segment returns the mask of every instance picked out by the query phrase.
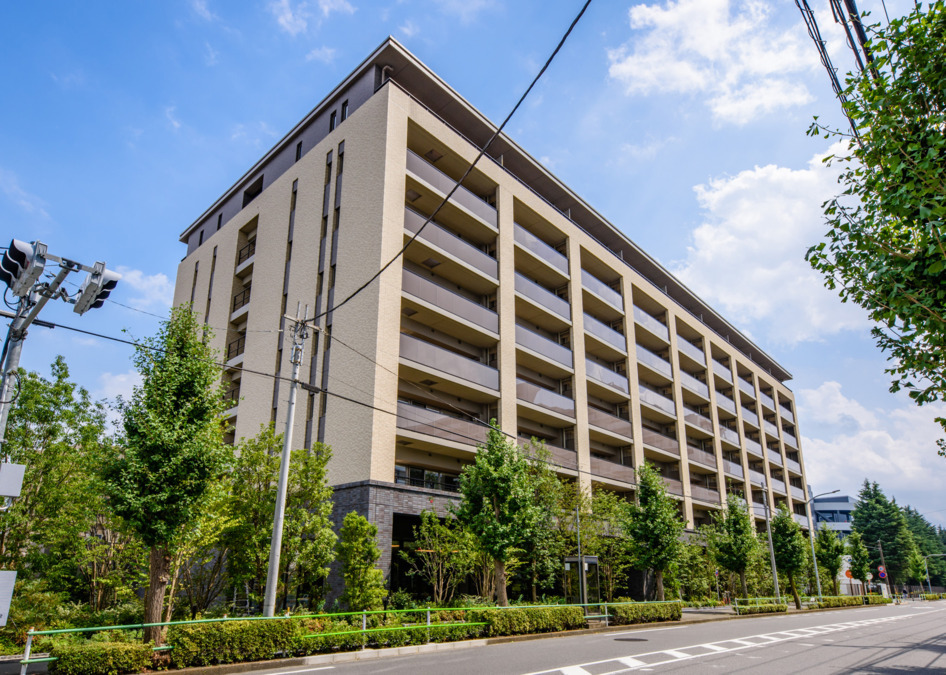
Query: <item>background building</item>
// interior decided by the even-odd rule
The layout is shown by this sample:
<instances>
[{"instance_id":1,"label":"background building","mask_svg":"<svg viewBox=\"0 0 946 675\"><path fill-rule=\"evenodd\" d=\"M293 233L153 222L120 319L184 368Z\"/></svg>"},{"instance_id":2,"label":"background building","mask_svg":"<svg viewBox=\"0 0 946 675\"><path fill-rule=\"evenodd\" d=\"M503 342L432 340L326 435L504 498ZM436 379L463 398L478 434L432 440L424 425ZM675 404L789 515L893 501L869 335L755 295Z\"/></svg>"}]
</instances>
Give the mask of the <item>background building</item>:
<instances>
[{"instance_id":1,"label":"background building","mask_svg":"<svg viewBox=\"0 0 946 675\"><path fill-rule=\"evenodd\" d=\"M707 522L731 491L745 496L761 519L764 503L785 504L806 527L804 470L788 372L696 296L508 138L502 135L407 251L349 303L321 317L395 257L460 178L496 127L394 40L388 39L181 235L188 251L178 270L175 303L190 301L216 331L215 339L226 360L235 439L256 434L263 423L285 424L286 383L261 374L290 374L283 315L301 305L319 317L317 334L305 345L304 380L329 392L303 396L294 434L300 446L323 440L335 449L329 477L336 490L338 515L357 509L379 526L384 566L422 508L444 509L456 497L457 477L485 436L485 422L494 417L507 434L545 441L560 474L632 496L636 467L647 460L657 466L691 528ZM637 213L626 216L628 228L647 220Z\"/></svg>"},{"instance_id":2,"label":"background building","mask_svg":"<svg viewBox=\"0 0 946 675\"><path fill-rule=\"evenodd\" d=\"M847 495L830 495L812 500L812 514L815 521L814 526L819 529L821 523L826 523L828 528L836 532L843 538L852 533L852 512L857 505L856 499Z\"/></svg>"}]
</instances>

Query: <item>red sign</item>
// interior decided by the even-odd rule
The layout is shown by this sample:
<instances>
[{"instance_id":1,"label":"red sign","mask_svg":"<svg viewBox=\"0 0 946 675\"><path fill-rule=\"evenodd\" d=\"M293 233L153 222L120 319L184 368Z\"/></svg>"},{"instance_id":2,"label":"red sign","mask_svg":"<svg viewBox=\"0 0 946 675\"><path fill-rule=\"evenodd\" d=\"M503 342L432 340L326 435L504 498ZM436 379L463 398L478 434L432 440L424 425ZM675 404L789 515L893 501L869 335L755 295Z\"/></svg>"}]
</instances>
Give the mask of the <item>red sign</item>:
<instances>
[{"instance_id":1,"label":"red sign","mask_svg":"<svg viewBox=\"0 0 946 675\"><path fill-rule=\"evenodd\" d=\"M845 576L850 579L853 578L853 575L851 570L846 570L845 572Z\"/></svg>"}]
</instances>

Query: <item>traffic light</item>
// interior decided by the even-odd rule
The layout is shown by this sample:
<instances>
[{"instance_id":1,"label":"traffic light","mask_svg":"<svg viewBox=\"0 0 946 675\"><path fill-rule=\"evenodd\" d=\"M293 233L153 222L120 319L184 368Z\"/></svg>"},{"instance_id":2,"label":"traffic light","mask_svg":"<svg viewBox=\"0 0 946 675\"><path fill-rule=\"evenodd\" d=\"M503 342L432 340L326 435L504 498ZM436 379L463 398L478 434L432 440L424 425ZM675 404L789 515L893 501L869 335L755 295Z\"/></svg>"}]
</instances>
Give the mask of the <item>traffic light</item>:
<instances>
[{"instance_id":1,"label":"traffic light","mask_svg":"<svg viewBox=\"0 0 946 675\"><path fill-rule=\"evenodd\" d=\"M39 279L43 273L46 261L46 245L38 241L29 243L14 239L0 261L0 278L12 291L16 297L24 297L29 294L33 286Z\"/></svg>"},{"instance_id":2,"label":"traffic light","mask_svg":"<svg viewBox=\"0 0 946 675\"><path fill-rule=\"evenodd\" d=\"M82 284L76 297L74 312L81 315L90 309L102 307L105 300L121 278L121 274L105 269L105 262L96 262L91 273Z\"/></svg>"}]
</instances>

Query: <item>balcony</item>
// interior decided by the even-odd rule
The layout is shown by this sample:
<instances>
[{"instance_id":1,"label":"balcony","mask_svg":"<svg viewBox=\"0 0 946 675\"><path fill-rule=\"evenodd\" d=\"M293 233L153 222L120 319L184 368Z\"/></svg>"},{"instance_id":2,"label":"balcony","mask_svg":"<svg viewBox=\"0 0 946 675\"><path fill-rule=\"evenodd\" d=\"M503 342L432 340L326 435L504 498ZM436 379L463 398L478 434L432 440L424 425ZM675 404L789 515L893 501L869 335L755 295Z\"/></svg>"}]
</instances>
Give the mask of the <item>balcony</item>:
<instances>
[{"instance_id":1,"label":"balcony","mask_svg":"<svg viewBox=\"0 0 946 675\"><path fill-rule=\"evenodd\" d=\"M662 476L662 479L665 485L667 492L679 496L683 497L683 485L680 480Z\"/></svg>"},{"instance_id":2,"label":"balcony","mask_svg":"<svg viewBox=\"0 0 946 675\"><path fill-rule=\"evenodd\" d=\"M623 354L627 354L627 345L625 336L604 323L586 313L583 318L584 327L585 331L599 339L603 342L613 347Z\"/></svg>"},{"instance_id":3,"label":"balcony","mask_svg":"<svg viewBox=\"0 0 946 675\"><path fill-rule=\"evenodd\" d=\"M633 436L632 431L633 427L630 421L592 407L588 407L588 423L594 426L609 432L629 439Z\"/></svg>"},{"instance_id":4,"label":"balcony","mask_svg":"<svg viewBox=\"0 0 946 675\"><path fill-rule=\"evenodd\" d=\"M740 478L744 478L744 472L742 467L740 464L724 459L723 464L724 472L732 476Z\"/></svg>"},{"instance_id":5,"label":"balcony","mask_svg":"<svg viewBox=\"0 0 946 675\"><path fill-rule=\"evenodd\" d=\"M800 463L794 460L790 459L786 459L785 467L791 471L797 474L801 474L801 468Z\"/></svg>"},{"instance_id":6,"label":"balcony","mask_svg":"<svg viewBox=\"0 0 946 675\"><path fill-rule=\"evenodd\" d=\"M546 444L546 447L550 453L550 461L561 468L573 471L577 471L577 453L573 450L569 450L556 446Z\"/></svg>"},{"instance_id":7,"label":"balcony","mask_svg":"<svg viewBox=\"0 0 946 675\"><path fill-rule=\"evenodd\" d=\"M773 398L769 395L763 392L760 392L759 397L763 405L771 411L775 412L775 403Z\"/></svg>"},{"instance_id":8,"label":"balcony","mask_svg":"<svg viewBox=\"0 0 946 675\"><path fill-rule=\"evenodd\" d=\"M783 419L787 420L789 423L794 424L795 420L793 413L789 409L784 406L780 404L779 407L779 411Z\"/></svg>"},{"instance_id":9,"label":"balcony","mask_svg":"<svg viewBox=\"0 0 946 675\"><path fill-rule=\"evenodd\" d=\"M471 445L486 443L488 427L485 423L481 424L436 411L398 401L396 427L410 432L432 436L456 443Z\"/></svg>"},{"instance_id":10,"label":"balcony","mask_svg":"<svg viewBox=\"0 0 946 675\"><path fill-rule=\"evenodd\" d=\"M750 482L758 486L764 485L766 482L765 475L762 473L753 469L749 469L748 471Z\"/></svg>"},{"instance_id":11,"label":"balcony","mask_svg":"<svg viewBox=\"0 0 946 675\"><path fill-rule=\"evenodd\" d=\"M773 491L777 492L781 494L787 494L787 490L786 485L784 481L776 478L771 478L771 486Z\"/></svg>"},{"instance_id":12,"label":"balcony","mask_svg":"<svg viewBox=\"0 0 946 675\"><path fill-rule=\"evenodd\" d=\"M691 483L690 486L690 494L692 498L705 502L719 504L721 500L718 489L705 487Z\"/></svg>"},{"instance_id":13,"label":"balcony","mask_svg":"<svg viewBox=\"0 0 946 675\"><path fill-rule=\"evenodd\" d=\"M802 515L797 514L793 514L794 519L802 528L809 529L809 521L807 517Z\"/></svg>"},{"instance_id":14,"label":"balcony","mask_svg":"<svg viewBox=\"0 0 946 675\"><path fill-rule=\"evenodd\" d=\"M591 455L590 462L590 468L593 475L608 479L634 484L636 483L634 468L622 464L597 457Z\"/></svg>"},{"instance_id":15,"label":"balcony","mask_svg":"<svg viewBox=\"0 0 946 675\"><path fill-rule=\"evenodd\" d=\"M773 423L767 420L764 420L763 423L766 433L773 437L773 438L778 439L779 435L778 427Z\"/></svg>"},{"instance_id":16,"label":"balcony","mask_svg":"<svg viewBox=\"0 0 946 675\"><path fill-rule=\"evenodd\" d=\"M417 363L423 368L431 368L452 376L492 390L499 390L499 374L498 370L467 357L403 333L400 336L400 354L401 358Z\"/></svg>"},{"instance_id":17,"label":"balcony","mask_svg":"<svg viewBox=\"0 0 946 675\"><path fill-rule=\"evenodd\" d=\"M256 247L256 241L255 239L249 242L238 251L237 266L238 266L247 261L255 255Z\"/></svg>"},{"instance_id":18,"label":"balcony","mask_svg":"<svg viewBox=\"0 0 946 675\"><path fill-rule=\"evenodd\" d=\"M683 338L678 338L678 347L679 351L702 365L706 364L705 356L705 352L700 348Z\"/></svg>"},{"instance_id":19,"label":"balcony","mask_svg":"<svg viewBox=\"0 0 946 675\"><path fill-rule=\"evenodd\" d=\"M569 265L567 257L545 242L537 237L517 223L514 225L514 239L516 243L524 249L529 251L538 258L556 269L567 277L569 274Z\"/></svg>"},{"instance_id":20,"label":"balcony","mask_svg":"<svg viewBox=\"0 0 946 675\"><path fill-rule=\"evenodd\" d=\"M494 333L499 332L498 315L493 311L430 280L408 270L404 269L402 275L402 291L405 293Z\"/></svg>"},{"instance_id":21,"label":"balcony","mask_svg":"<svg viewBox=\"0 0 946 675\"><path fill-rule=\"evenodd\" d=\"M759 425L759 419L757 414L746 407L742 406L741 411L743 420L756 427L760 426Z\"/></svg>"},{"instance_id":22,"label":"balcony","mask_svg":"<svg viewBox=\"0 0 946 675\"><path fill-rule=\"evenodd\" d=\"M719 427L720 437L731 444L736 446L740 445L739 433L725 426L721 425Z\"/></svg>"},{"instance_id":23,"label":"balcony","mask_svg":"<svg viewBox=\"0 0 946 675\"><path fill-rule=\"evenodd\" d=\"M226 360L228 361L243 354L245 350L246 336L241 334L237 339L228 344L226 351Z\"/></svg>"},{"instance_id":24,"label":"balcony","mask_svg":"<svg viewBox=\"0 0 946 675\"><path fill-rule=\"evenodd\" d=\"M463 186L456 186L456 181L442 172L412 151L407 150L407 171L429 185L440 193L441 197L445 197L456 187L456 191L452 195L451 200L482 220L493 228L497 228L497 220L495 208Z\"/></svg>"},{"instance_id":25,"label":"balcony","mask_svg":"<svg viewBox=\"0 0 946 675\"><path fill-rule=\"evenodd\" d=\"M642 439L644 444L671 454L678 456L680 455L679 442L674 438L670 437L645 427L642 427Z\"/></svg>"},{"instance_id":26,"label":"balcony","mask_svg":"<svg viewBox=\"0 0 946 675\"><path fill-rule=\"evenodd\" d=\"M781 454L777 451L771 449L767 449L767 455L770 462L778 466L782 466L782 459Z\"/></svg>"},{"instance_id":27,"label":"balcony","mask_svg":"<svg viewBox=\"0 0 946 675\"><path fill-rule=\"evenodd\" d=\"M596 382L601 383L626 394L629 390L628 381L626 377L596 362L586 358L586 376Z\"/></svg>"},{"instance_id":28,"label":"balcony","mask_svg":"<svg viewBox=\"0 0 946 675\"><path fill-rule=\"evenodd\" d=\"M528 349L569 369L573 367L573 355L571 350L551 340L520 325L516 325L515 335L517 345Z\"/></svg>"},{"instance_id":29,"label":"balcony","mask_svg":"<svg viewBox=\"0 0 946 675\"><path fill-rule=\"evenodd\" d=\"M791 485L790 488L791 495L793 499L802 501L802 502L806 501L805 497L805 493L803 489L797 486Z\"/></svg>"},{"instance_id":30,"label":"balcony","mask_svg":"<svg viewBox=\"0 0 946 675\"><path fill-rule=\"evenodd\" d=\"M738 386L741 392L754 399L756 396L754 387L752 383L746 381L741 377L737 377Z\"/></svg>"},{"instance_id":31,"label":"balcony","mask_svg":"<svg viewBox=\"0 0 946 675\"><path fill-rule=\"evenodd\" d=\"M680 379L681 383L685 388L707 400L709 399L709 389L707 384L690 374L681 370L680 373Z\"/></svg>"},{"instance_id":32,"label":"balcony","mask_svg":"<svg viewBox=\"0 0 946 675\"><path fill-rule=\"evenodd\" d=\"M673 400L653 390L641 386L639 389L639 394L641 402L645 403L672 416L676 416L676 409Z\"/></svg>"},{"instance_id":33,"label":"balcony","mask_svg":"<svg viewBox=\"0 0 946 675\"><path fill-rule=\"evenodd\" d=\"M687 423L703 430L710 434L713 434L713 424L711 419L700 413L685 408L684 421Z\"/></svg>"},{"instance_id":34,"label":"balcony","mask_svg":"<svg viewBox=\"0 0 946 675\"><path fill-rule=\"evenodd\" d=\"M648 350L638 344L637 349L637 358L638 362L644 364L669 379L673 379L671 364L663 358L655 353Z\"/></svg>"},{"instance_id":35,"label":"balcony","mask_svg":"<svg viewBox=\"0 0 946 675\"><path fill-rule=\"evenodd\" d=\"M746 447L748 452L760 458L763 456L763 452L761 444L753 439L746 437L745 441L746 443Z\"/></svg>"},{"instance_id":36,"label":"balcony","mask_svg":"<svg viewBox=\"0 0 946 675\"><path fill-rule=\"evenodd\" d=\"M496 259L488 255L435 222L431 220L417 238L418 241L426 243L443 251L463 263L479 271L493 279L498 279L498 263ZM405 229L414 235L418 232L425 221L426 217L405 206Z\"/></svg>"},{"instance_id":37,"label":"balcony","mask_svg":"<svg viewBox=\"0 0 946 675\"><path fill-rule=\"evenodd\" d=\"M241 308L249 304L251 295L251 286L249 286L240 292L234 295L233 299L231 312L235 312Z\"/></svg>"},{"instance_id":38,"label":"balcony","mask_svg":"<svg viewBox=\"0 0 946 675\"><path fill-rule=\"evenodd\" d=\"M545 288L537 284L519 273L516 273L515 280L515 291L556 315L570 322L570 307L569 303Z\"/></svg>"},{"instance_id":39,"label":"balcony","mask_svg":"<svg viewBox=\"0 0 946 675\"><path fill-rule=\"evenodd\" d=\"M752 510L755 516L765 519L767 510L764 503L753 503Z\"/></svg>"},{"instance_id":40,"label":"balcony","mask_svg":"<svg viewBox=\"0 0 946 675\"><path fill-rule=\"evenodd\" d=\"M700 448L688 445L687 452L689 459L709 468L716 469L717 465L715 456Z\"/></svg>"},{"instance_id":41,"label":"balcony","mask_svg":"<svg viewBox=\"0 0 946 675\"><path fill-rule=\"evenodd\" d=\"M633 310L635 322L643 327L653 334L669 343L669 327L654 317L635 305Z\"/></svg>"},{"instance_id":42,"label":"balcony","mask_svg":"<svg viewBox=\"0 0 946 675\"><path fill-rule=\"evenodd\" d=\"M731 369L714 358L712 361L712 366L713 372L727 382L732 382L733 378Z\"/></svg>"},{"instance_id":43,"label":"balcony","mask_svg":"<svg viewBox=\"0 0 946 675\"><path fill-rule=\"evenodd\" d=\"M796 437L792 434L786 431L783 431L783 438L786 445L796 449L798 448L798 443Z\"/></svg>"},{"instance_id":44,"label":"balcony","mask_svg":"<svg viewBox=\"0 0 946 675\"><path fill-rule=\"evenodd\" d=\"M546 409L563 416L571 418L575 418L575 407L574 400L557 393L521 379L517 379L516 389L517 393L517 399Z\"/></svg>"},{"instance_id":45,"label":"balcony","mask_svg":"<svg viewBox=\"0 0 946 675\"><path fill-rule=\"evenodd\" d=\"M721 393L717 392L716 395L716 401L718 406L724 410L728 411L734 415L736 414L736 406L734 401L727 396Z\"/></svg>"},{"instance_id":46,"label":"balcony","mask_svg":"<svg viewBox=\"0 0 946 675\"><path fill-rule=\"evenodd\" d=\"M624 310L623 299L620 293L616 291L600 280L585 270L582 270L581 278L583 288L592 292L608 304L622 313Z\"/></svg>"}]
</instances>

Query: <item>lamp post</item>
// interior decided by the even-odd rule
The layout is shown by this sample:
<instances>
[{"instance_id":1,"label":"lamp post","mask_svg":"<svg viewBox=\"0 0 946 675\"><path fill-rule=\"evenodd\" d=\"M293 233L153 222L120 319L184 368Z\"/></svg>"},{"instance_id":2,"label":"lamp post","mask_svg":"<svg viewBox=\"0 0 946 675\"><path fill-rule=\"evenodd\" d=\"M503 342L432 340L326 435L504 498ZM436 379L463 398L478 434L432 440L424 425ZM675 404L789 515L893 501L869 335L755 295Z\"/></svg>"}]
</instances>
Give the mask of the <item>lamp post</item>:
<instances>
[{"instance_id":1,"label":"lamp post","mask_svg":"<svg viewBox=\"0 0 946 675\"><path fill-rule=\"evenodd\" d=\"M930 578L928 570L928 557L942 557L946 556L946 554L930 554L924 557L924 564L926 576L928 587L928 591L931 595L932 592Z\"/></svg>"},{"instance_id":2,"label":"lamp post","mask_svg":"<svg viewBox=\"0 0 946 675\"><path fill-rule=\"evenodd\" d=\"M823 601L822 594L822 590L815 551L814 540L814 522L811 505L813 500L820 497L841 492L837 489L832 491L823 493L810 497L806 502L806 511L808 515L809 523L809 535L813 562L818 592L819 601Z\"/></svg>"}]
</instances>

